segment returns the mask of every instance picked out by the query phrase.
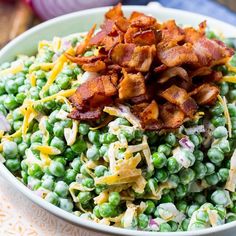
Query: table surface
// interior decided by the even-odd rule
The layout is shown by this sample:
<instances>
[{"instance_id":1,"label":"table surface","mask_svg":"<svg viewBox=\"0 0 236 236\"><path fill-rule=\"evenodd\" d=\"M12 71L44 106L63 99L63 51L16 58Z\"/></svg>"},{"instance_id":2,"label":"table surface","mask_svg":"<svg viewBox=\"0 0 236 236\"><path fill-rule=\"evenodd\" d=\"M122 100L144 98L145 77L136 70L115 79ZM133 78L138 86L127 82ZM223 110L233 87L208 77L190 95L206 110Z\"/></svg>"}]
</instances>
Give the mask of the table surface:
<instances>
[{"instance_id":1,"label":"table surface","mask_svg":"<svg viewBox=\"0 0 236 236\"><path fill-rule=\"evenodd\" d=\"M75 226L56 217L45 210L36 205L29 200L22 194L19 192L4 179L0 175L0 235L3 236L69 236L102 236L105 234L99 233L95 233Z\"/></svg>"}]
</instances>

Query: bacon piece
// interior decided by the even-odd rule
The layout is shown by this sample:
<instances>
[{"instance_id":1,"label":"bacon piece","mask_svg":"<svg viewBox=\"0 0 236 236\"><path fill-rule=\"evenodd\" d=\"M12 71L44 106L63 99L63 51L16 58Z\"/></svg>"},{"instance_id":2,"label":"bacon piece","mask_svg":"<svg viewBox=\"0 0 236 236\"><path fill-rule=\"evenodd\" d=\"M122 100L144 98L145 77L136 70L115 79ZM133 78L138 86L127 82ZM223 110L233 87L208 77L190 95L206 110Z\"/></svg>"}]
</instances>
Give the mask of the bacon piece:
<instances>
[{"instance_id":1,"label":"bacon piece","mask_svg":"<svg viewBox=\"0 0 236 236\"><path fill-rule=\"evenodd\" d=\"M130 24L128 20L125 18L120 18L116 20L115 23L115 24L118 29L124 33L128 30Z\"/></svg>"},{"instance_id":2,"label":"bacon piece","mask_svg":"<svg viewBox=\"0 0 236 236\"><path fill-rule=\"evenodd\" d=\"M200 86L196 88L191 92L188 94L191 96L196 100L197 104L202 105L211 105L215 103L219 94L219 89L217 86L209 84L210 83L205 83Z\"/></svg>"},{"instance_id":3,"label":"bacon piece","mask_svg":"<svg viewBox=\"0 0 236 236\"><path fill-rule=\"evenodd\" d=\"M79 56L75 57L67 53L65 53L65 55L67 58L68 59L72 62L77 63L75 64L81 65L89 63L95 63L95 62L100 60L104 60L107 56L103 55L95 56L89 56L87 57L83 56Z\"/></svg>"},{"instance_id":4,"label":"bacon piece","mask_svg":"<svg viewBox=\"0 0 236 236\"><path fill-rule=\"evenodd\" d=\"M158 83L163 83L167 82L170 78L178 76L179 77L186 81L190 80L189 79L187 71L181 67L171 67L173 68L169 68L163 72L157 80Z\"/></svg>"},{"instance_id":5,"label":"bacon piece","mask_svg":"<svg viewBox=\"0 0 236 236\"><path fill-rule=\"evenodd\" d=\"M164 71L168 68L166 65L162 64L154 68L154 72L156 73L160 73Z\"/></svg>"},{"instance_id":6,"label":"bacon piece","mask_svg":"<svg viewBox=\"0 0 236 236\"><path fill-rule=\"evenodd\" d=\"M114 64L117 64L123 67L128 67L128 68L136 70L136 71L145 72L149 71L151 65L153 60L155 51L155 47L151 46L137 46L134 44L123 44L121 43L116 45L110 50L109 55L110 58Z\"/></svg>"},{"instance_id":7,"label":"bacon piece","mask_svg":"<svg viewBox=\"0 0 236 236\"><path fill-rule=\"evenodd\" d=\"M192 78L198 76L203 76L211 74L212 70L211 68L207 67L201 67L189 73L189 77Z\"/></svg>"},{"instance_id":8,"label":"bacon piece","mask_svg":"<svg viewBox=\"0 0 236 236\"><path fill-rule=\"evenodd\" d=\"M193 116L193 115L197 110L197 105L195 101L191 98L185 90L175 85L172 85L172 86L168 88L164 91L161 94L161 96L171 103L172 103L180 107L183 112L187 115L191 117Z\"/></svg>"},{"instance_id":9,"label":"bacon piece","mask_svg":"<svg viewBox=\"0 0 236 236\"><path fill-rule=\"evenodd\" d=\"M130 17L129 20L131 24L132 27L145 28L147 28L152 27L156 25L156 19L154 17L148 16L142 13L137 12L133 12Z\"/></svg>"},{"instance_id":10,"label":"bacon piece","mask_svg":"<svg viewBox=\"0 0 236 236\"><path fill-rule=\"evenodd\" d=\"M168 42L169 44L170 40L172 45L173 43L176 45L177 45L177 43L183 40L184 40L185 37L183 29L177 26L175 20L171 20L164 22L162 25L161 31L162 33L162 38L164 42Z\"/></svg>"},{"instance_id":11,"label":"bacon piece","mask_svg":"<svg viewBox=\"0 0 236 236\"><path fill-rule=\"evenodd\" d=\"M164 45L159 46L158 44L157 48L157 56L160 61L164 64L169 67L179 66L183 64L193 64L198 62L198 58L194 52L191 44L184 44L183 46L179 46L179 45L166 49L164 48L163 50L162 46Z\"/></svg>"},{"instance_id":12,"label":"bacon piece","mask_svg":"<svg viewBox=\"0 0 236 236\"><path fill-rule=\"evenodd\" d=\"M75 107L79 110L83 110L93 108L95 108L110 104L112 102L112 98L111 97L117 93L117 91L116 87L112 84L111 80L111 76L101 76L94 79L90 79L88 80L84 83L80 85L76 91L76 93L70 97L70 100Z\"/></svg>"},{"instance_id":13,"label":"bacon piece","mask_svg":"<svg viewBox=\"0 0 236 236\"><path fill-rule=\"evenodd\" d=\"M75 109L71 111L71 113L67 116L70 118L76 120L94 120L99 119L102 113L102 110L99 108L94 110L83 112L79 111Z\"/></svg>"},{"instance_id":14,"label":"bacon piece","mask_svg":"<svg viewBox=\"0 0 236 236\"><path fill-rule=\"evenodd\" d=\"M133 41L131 41L137 45L143 46L147 45L151 45L156 44L159 40L160 42L160 37L158 40L158 35L156 31L156 30L151 29L147 29L149 30L139 31L135 33L134 33L133 37Z\"/></svg>"},{"instance_id":15,"label":"bacon piece","mask_svg":"<svg viewBox=\"0 0 236 236\"><path fill-rule=\"evenodd\" d=\"M144 95L146 92L146 88L144 78L142 74L140 73L135 74L127 73L124 69L123 71L124 77L122 81L120 82L119 87L119 99L125 100L142 95Z\"/></svg>"},{"instance_id":16,"label":"bacon piece","mask_svg":"<svg viewBox=\"0 0 236 236\"><path fill-rule=\"evenodd\" d=\"M145 124L154 123L152 122L157 121L159 115L159 111L158 106L155 100L151 100L153 101L141 112L140 116L139 116L141 120L145 127Z\"/></svg>"},{"instance_id":17,"label":"bacon piece","mask_svg":"<svg viewBox=\"0 0 236 236\"><path fill-rule=\"evenodd\" d=\"M122 6L121 2L120 4L119 2L117 5L112 8L105 14L105 18L108 19L115 20L121 17L123 18L124 16L121 8Z\"/></svg>"},{"instance_id":18,"label":"bacon piece","mask_svg":"<svg viewBox=\"0 0 236 236\"><path fill-rule=\"evenodd\" d=\"M89 63L82 65L82 69L85 71L92 72L99 72L106 69L106 64L102 61L97 61L94 63Z\"/></svg>"},{"instance_id":19,"label":"bacon piece","mask_svg":"<svg viewBox=\"0 0 236 236\"><path fill-rule=\"evenodd\" d=\"M84 53L89 45L91 39L93 35L96 28L96 24L93 25L93 26L87 34L84 41L77 46L76 53L80 55L80 54L84 54Z\"/></svg>"},{"instance_id":20,"label":"bacon piece","mask_svg":"<svg viewBox=\"0 0 236 236\"><path fill-rule=\"evenodd\" d=\"M183 122L185 117L184 112L180 110L177 106L168 102L163 105L161 105L159 110L160 114L160 117L163 122L163 124L162 128L166 128L167 129L172 128L170 129L177 128L182 125Z\"/></svg>"}]
</instances>

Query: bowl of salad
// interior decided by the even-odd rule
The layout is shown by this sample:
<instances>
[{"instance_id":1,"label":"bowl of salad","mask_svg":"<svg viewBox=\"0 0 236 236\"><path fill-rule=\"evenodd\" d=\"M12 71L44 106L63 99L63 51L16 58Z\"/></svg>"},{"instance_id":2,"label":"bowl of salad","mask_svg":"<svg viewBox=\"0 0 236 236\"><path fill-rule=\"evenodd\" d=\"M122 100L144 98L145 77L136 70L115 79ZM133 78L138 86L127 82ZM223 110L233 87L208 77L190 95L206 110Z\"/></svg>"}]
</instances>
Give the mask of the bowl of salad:
<instances>
[{"instance_id":1,"label":"bowl of salad","mask_svg":"<svg viewBox=\"0 0 236 236\"><path fill-rule=\"evenodd\" d=\"M11 42L0 51L0 173L19 191L34 202L57 216L79 226L113 235L214 235L233 234L236 227L236 154L235 150L236 128L236 86L235 27L208 17L172 9L134 6L123 6L119 4L112 8L100 8L73 13L46 22L26 32Z\"/></svg>"}]
</instances>

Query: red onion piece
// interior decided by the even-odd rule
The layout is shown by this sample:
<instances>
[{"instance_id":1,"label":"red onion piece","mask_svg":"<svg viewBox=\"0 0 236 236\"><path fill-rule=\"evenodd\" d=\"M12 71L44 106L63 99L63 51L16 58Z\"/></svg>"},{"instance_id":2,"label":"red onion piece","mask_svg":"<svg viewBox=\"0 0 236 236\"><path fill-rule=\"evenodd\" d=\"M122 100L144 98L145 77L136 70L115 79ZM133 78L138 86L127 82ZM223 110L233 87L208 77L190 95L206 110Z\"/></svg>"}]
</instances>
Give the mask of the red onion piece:
<instances>
[{"instance_id":1,"label":"red onion piece","mask_svg":"<svg viewBox=\"0 0 236 236\"><path fill-rule=\"evenodd\" d=\"M179 144L184 148L188 149L193 152L194 151L194 147L195 147L193 143L191 142L187 136L185 136L185 137L179 140Z\"/></svg>"},{"instance_id":2,"label":"red onion piece","mask_svg":"<svg viewBox=\"0 0 236 236\"><path fill-rule=\"evenodd\" d=\"M185 128L185 133L188 135L190 135L198 133L204 133L205 131L204 125L197 125L199 126L195 126L190 128Z\"/></svg>"},{"instance_id":3,"label":"red onion piece","mask_svg":"<svg viewBox=\"0 0 236 236\"><path fill-rule=\"evenodd\" d=\"M5 117L5 116L0 113L0 130L5 131L3 132L7 132L11 130L11 127L8 121Z\"/></svg>"},{"instance_id":4,"label":"red onion piece","mask_svg":"<svg viewBox=\"0 0 236 236\"><path fill-rule=\"evenodd\" d=\"M89 1L81 0L30 0L25 0L25 2L29 4L34 10L38 15L42 19L46 20L65 14L81 10L93 8L98 7L114 5L120 1L118 0L87 0Z\"/></svg>"}]
</instances>

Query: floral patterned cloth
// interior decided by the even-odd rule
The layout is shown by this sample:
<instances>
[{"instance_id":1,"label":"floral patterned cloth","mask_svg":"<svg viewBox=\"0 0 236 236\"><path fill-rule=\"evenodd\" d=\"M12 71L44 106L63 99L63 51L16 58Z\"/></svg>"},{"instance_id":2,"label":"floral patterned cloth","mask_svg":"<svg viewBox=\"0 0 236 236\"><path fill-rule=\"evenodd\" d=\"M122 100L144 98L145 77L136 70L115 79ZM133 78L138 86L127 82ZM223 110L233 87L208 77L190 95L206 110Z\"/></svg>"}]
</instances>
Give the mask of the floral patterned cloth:
<instances>
[{"instance_id":1,"label":"floral patterned cloth","mask_svg":"<svg viewBox=\"0 0 236 236\"><path fill-rule=\"evenodd\" d=\"M49 213L45 210L41 208L33 203L20 193L12 186L5 180L0 176L0 235L3 236L69 236L105 236L101 233L96 233L88 230L77 227L58 218Z\"/></svg>"}]
</instances>

